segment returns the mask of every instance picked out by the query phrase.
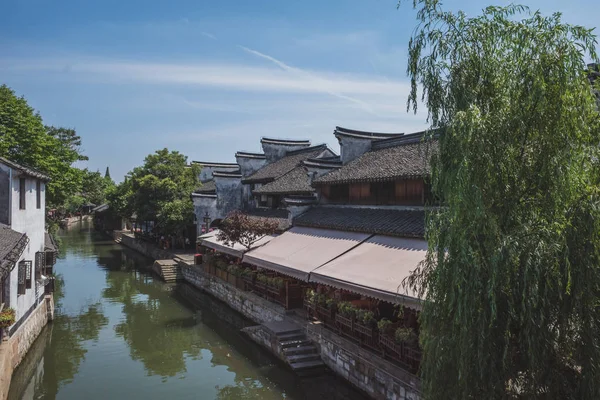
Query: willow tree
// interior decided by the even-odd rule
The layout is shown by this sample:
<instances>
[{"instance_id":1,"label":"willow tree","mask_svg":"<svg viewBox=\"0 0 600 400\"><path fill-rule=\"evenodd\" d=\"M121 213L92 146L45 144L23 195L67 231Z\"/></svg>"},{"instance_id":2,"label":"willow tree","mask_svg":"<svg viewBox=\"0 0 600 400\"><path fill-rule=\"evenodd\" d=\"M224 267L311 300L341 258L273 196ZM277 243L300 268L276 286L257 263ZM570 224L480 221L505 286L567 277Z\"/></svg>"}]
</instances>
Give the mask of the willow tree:
<instances>
[{"instance_id":1,"label":"willow tree","mask_svg":"<svg viewBox=\"0 0 600 400\"><path fill-rule=\"evenodd\" d=\"M445 205L429 213L427 237L430 249L425 262L408 280L427 298L421 316L421 343L424 354L421 370L424 399L600 399L600 254L599 133L598 114L586 75L586 59L596 60L596 39L591 30L563 23L559 13L547 17L521 6L488 7L476 18L443 10L438 0L419 0L413 4L418 10L418 26L410 40L408 71L413 86L407 106L415 110L421 101L427 106L430 125L439 129L440 150L433 163L433 187Z\"/></svg>"}]
</instances>

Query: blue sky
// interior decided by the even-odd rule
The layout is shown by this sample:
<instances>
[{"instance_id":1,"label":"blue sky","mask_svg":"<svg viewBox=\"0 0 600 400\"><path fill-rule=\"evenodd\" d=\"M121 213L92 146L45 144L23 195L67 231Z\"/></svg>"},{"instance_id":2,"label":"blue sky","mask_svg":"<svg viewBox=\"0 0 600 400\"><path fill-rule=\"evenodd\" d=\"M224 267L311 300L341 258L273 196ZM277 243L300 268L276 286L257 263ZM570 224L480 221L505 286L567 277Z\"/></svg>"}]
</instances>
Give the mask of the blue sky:
<instances>
[{"instance_id":1,"label":"blue sky","mask_svg":"<svg viewBox=\"0 0 600 400\"><path fill-rule=\"evenodd\" d=\"M192 160L232 162L236 150L260 151L259 137L266 136L312 140L313 144L327 143L336 151L340 150L332 134L335 125L358 129L408 133L426 127L425 110L416 115L405 112L408 84L405 72L407 43L415 24L415 13L407 0L398 11L394 0L213 1L91 0L5 0L0 18L0 83L6 83L40 112L47 124L75 128L82 137L84 150L91 160L85 164L93 170L110 166L113 178L120 180L125 173L141 163L146 155L164 147L183 152ZM563 11L565 21L590 27L598 26L597 7L594 0L548 1L534 0L521 2L544 12ZM487 4L507 4L507 1L451 1L444 1L448 9L462 9L473 15Z\"/></svg>"}]
</instances>

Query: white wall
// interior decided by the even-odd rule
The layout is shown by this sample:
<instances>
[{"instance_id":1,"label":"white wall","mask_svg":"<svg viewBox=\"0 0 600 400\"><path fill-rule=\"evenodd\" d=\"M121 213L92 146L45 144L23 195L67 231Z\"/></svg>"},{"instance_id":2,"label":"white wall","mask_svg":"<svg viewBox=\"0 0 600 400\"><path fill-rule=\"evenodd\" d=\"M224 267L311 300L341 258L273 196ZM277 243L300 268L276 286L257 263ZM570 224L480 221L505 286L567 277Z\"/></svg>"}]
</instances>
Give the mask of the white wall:
<instances>
[{"instance_id":1,"label":"white wall","mask_svg":"<svg viewBox=\"0 0 600 400\"><path fill-rule=\"evenodd\" d=\"M41 292L36 293L35 270L35 253L39 251L44 251L45 229L45 184L41 181L41 207L37 210L36 203L36 179L25 176L26 180L26 206L24 210L19 209L19 178L24 177L17 171L13 170L13 175L12 184L10 189L11 195L11 228L15 231L28 234L29 242L19 260L27 260L32 262L33 269L32 274L32 285L31 289L26 289L26 295L17 295L18 283L18 263L11 272L10 277L10 306L16 310L16 317L18 321L36 301L36 298Z\"/></svg>"}]
</instances>

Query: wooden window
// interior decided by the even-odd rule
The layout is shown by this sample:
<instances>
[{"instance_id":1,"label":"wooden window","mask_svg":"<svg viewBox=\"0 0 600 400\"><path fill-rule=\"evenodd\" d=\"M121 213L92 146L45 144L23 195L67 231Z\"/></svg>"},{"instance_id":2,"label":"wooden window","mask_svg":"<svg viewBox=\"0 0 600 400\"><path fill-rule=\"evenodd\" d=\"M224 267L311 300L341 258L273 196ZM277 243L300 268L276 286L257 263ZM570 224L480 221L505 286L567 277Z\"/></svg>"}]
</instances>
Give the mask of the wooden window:
<instances>
[{"instance_id":1,"label":"wooden window","mask_svg":"<svg viewBox=\"0 0 600 400\"><path fill-rule=\"evenodd\" d=\"M37 280L41 279L42 272L45 267L45 252L36 252L35 259L35 279Z\"/></svg>"},{"instance_id":2,"label":"wooden window","mask_svg":"<svg viewBox=\"0 0 600 400\"><path fill-rule=\"evenodd\" d=\"M371 195L376 205L381 205L391 204L395 203L395 198L396 186L394 182L377 182L371 184Z\"/></svg>"},{"instance_id":3,"label":"wooden window","mask_svg":"<svg viewBox=\"0 0 600 400\"><path fill-rule=\"evenodd\" d=\"M330 189L330 193L329 200L333 203L344 203L348 202L349 198L349 185L345 184L338 184L336 185L331 185Z\"/></svg>"},{"instance_id":4,"label":"wooden window","mask_svg":"<svg viewBox=\"0 0 600 400\"><path fill-rule=\"evenodd\" d=\"M351 204L369 204L371 198L370 187L370 183L354 183L349 185L349 199Z\"/></svg>"},{"instance_id":5,"label":"wooden window","mask_svg":"<svg viewBox=\"0 0 600 400\"><path fill-rule=\"evenodd\" d=\"M27 266L27 261L21 261L18 265L18 284L17 293L18 295L22 295L26 293L26 288L27 270L28 264Z\"/></svg>"},{"instance_id":6,"label":"wooden window","mask_svg":"<svg viewBox=\"0 0 600 400\"><path fill-rule=\"evenodd\" d=\"M41 209L41 181L37 180L39 181L36 181L36 205L37 209Z\"/></svg>"},{"instance_id":7,"label":"wooden window","mask_svg":"<svg viewBox=\"0 0 600 400\"><path fill-rule=\"evenodd\" d=\"M19 205L21 210L27 209L26 208L26 179L24 178L20 178L19 181Z\"/></svg>"},{"instance_id":8,"label":"wooden window","mask_svg":"<svg viewBox=\"0 0 600 400\"><path fill-rule=\"evenodd\" d=\"M45 263L46 267L54 265L56 263L57 253L54 251L46 251L45 254Z\"/></svg>"},{"instance_id":9,"label":"wooden window","mask_svg":"<svg viewBox=\"0 0 600 400\"><path fill-rule=\"evenodd\" d=\"M31 289L32 287L33 273L33 263L30 261L22 261L23 264L24 262L25 268L25 288L27 289Z\"/></svg>"}]
</instances>

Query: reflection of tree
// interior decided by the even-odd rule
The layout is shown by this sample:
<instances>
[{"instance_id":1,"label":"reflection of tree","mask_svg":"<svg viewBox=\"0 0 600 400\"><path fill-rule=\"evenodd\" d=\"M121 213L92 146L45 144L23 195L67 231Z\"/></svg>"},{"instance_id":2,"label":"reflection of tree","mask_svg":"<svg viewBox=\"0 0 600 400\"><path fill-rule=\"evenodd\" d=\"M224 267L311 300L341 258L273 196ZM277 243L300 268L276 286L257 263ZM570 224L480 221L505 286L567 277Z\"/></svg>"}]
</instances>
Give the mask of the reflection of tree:
<instances>
[{"instance_id":1,"label":"reflection of tree","mask_svg":"<svg viewBox=\"0 0 600 400\"><path fill-rule=\"evenodd\" d=\"M87 351L82 342L90 340L97 341L100 329L108 324L108 320L104 315L100 304L93 304L88 306L86 310L77 316L63 315L56 315L52 325L52 345L47 348L45 355L46 368L44 378L46 382L45 388L50 393L57 393L59 387L72 381Z\"/></svg>"},{"instance_id":2,"label":"reflection of tree","mask_svg":"<svg viewBox=\"0 0 600 400\"><path fill-rule=\"evenodd\" d=\"M170 298L169 294L163 291L163 285L150 279L147 275L134 270L128 271L108 272L106 278L107 286L102 295L108 299L123 304L122 312L125 316L125 320L115 326L115 332L125 340L129 347L132 359L142 361L148 373L168 377L186 371L185 356L200 357L200 347L193 345L200 340L197 331L193 328L197 323L193 315Z\"/></svg>"}]
</instances>

